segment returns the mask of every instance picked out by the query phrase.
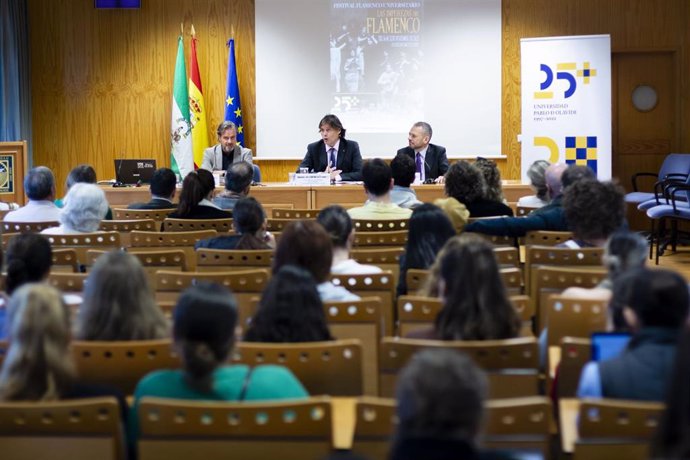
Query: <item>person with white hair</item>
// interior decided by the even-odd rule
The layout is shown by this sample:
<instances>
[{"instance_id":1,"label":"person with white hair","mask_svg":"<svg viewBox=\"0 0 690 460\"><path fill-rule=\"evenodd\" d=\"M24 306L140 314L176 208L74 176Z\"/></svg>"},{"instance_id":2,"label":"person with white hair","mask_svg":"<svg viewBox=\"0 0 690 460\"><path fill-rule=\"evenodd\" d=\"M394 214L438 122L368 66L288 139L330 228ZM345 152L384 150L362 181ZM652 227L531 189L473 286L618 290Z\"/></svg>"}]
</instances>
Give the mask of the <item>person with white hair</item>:
<instances>
[{"instance_id":1,"label":"person with white hair","mask_svg":"<svg viewBox=\"0 0 690 460\"><path fill-rule=\"evenodd\" d=\"M59 217L60 226L46 229L40 232L44 234L68 234L91 233L99 231L100 222L105 218L108 210L108 203L106 199L105 194L101 188L93 184L85 183L75 183L69 190L64 200L64 206Z\"/></svg>"}]
</instances>

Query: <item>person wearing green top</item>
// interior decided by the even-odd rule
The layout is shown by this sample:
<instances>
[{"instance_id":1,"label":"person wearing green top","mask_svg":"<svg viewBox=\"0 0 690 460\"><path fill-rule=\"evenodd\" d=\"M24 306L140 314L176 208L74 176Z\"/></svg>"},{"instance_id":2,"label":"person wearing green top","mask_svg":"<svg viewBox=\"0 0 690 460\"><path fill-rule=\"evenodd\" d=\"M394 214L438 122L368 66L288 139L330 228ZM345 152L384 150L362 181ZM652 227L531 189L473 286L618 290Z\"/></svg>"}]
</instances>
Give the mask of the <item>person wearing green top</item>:
<instances>
[{"instance_id":1,"label":"person wearing green top","mask_svg":"<svg viewBox=\"0 0 690 460\"><path fill-rule=\"evenodd\" d=\"M135 443L138 437L138 405L142 397L155 397L207 401L226 401L230 402L245 401L293 399L307 398L308 394L300 382L288 369L281 366L265 365L250 368L246 365L224 366L234 344L234 333L237 320L237 310L234 296L226 289L219 285L203 283L189 288L180 296L174 311L173 336L175 347L181 358L183 368L179 370L161 370L150 373L139 382L134 393L134 401L130 414L130 443Z\"/></svg>"}]
</instances>

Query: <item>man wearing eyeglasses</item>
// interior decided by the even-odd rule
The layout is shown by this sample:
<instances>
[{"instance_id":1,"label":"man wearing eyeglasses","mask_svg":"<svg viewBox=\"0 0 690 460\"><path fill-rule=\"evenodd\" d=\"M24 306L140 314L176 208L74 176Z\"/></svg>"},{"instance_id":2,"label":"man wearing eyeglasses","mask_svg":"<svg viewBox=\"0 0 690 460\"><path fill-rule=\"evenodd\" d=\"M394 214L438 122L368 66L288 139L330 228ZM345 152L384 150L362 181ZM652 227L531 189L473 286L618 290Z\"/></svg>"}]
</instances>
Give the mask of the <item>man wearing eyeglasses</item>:
<instances>
[{"instance_id":1,"label":"man wearing eyeglasses","mask_svg":"<svg viewBox=\"0 0 690 460\"><path fill-rule=\"evenodd\" d=\"M449 165L445 148L429 143L432 136L432 128L428 123L420 121L414 124L410 130L408 136L408 146L398 150L397 154L405 154L415 161L416 172L420 173L420 180L424 183L436 183L443 184L445 180L444 176L448 169Z\"/></svg>"}]
</instances>

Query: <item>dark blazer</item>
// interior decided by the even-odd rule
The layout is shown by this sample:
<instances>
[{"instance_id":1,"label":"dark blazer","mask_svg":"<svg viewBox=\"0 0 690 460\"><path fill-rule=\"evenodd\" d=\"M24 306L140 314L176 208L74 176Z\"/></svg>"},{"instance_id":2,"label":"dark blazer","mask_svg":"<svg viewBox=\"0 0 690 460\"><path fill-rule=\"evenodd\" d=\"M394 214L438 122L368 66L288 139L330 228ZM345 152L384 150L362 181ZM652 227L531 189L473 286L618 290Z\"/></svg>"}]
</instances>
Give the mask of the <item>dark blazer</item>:
<instances>
[{"instance_id":1,"label":"dark blazer","mask_svg":"<svg viewBox=\"0 0 690 460\"><path fill-rule=\"evenodd\" d=\"M568 231L569 229L561 203L563 197L558 197L548 205L534 211L527 216L523 217L510 217L479 220L465 226L464 231L473 232L477 232L492 235L514 236L517 237L524 236L528 231L535 230L564 231Z\"/></svg>"},{"instance_id":2,"label":"dark blazer","mask_svg":"<svg viewBox=\"0 0 690 460\"><path fill-rule=\"evenodd\" d=\"M362 176L361 172L362 166L362 159L357 142L341 138L337 155L337 169L342 171L340 175L342 180L347 181L362 181ZM307 168L316 172L322 172L326 170L328 164L327 151L324 141L322 140L307 145L307 153L298 168Z\"/></svg>"},{"instance_id":3,"label":"dark blazer","mask_svg":"<svg viewBox=\"0 0 690 460\"><path fill-rule=\"evenodd\" d=\"M437 177L445 175L449 167L448 159L447 159L445 147L429 144L427 150L425 157L425 177L428 179L436 179ZM415 150L408 146L398 150L396 154L404 154L415 160L416 160Z\"/></svg>"},{"instance_id":4,"label":"dark blazer","mask_svg":"<svg viewBox=\"0 0 690 460\"><path fill-rule=\"evenodd\" d=\"M128 206L128 209L151 210L158 209L175 209L176 205L166 200L154 198L147 203L133 203Z\"/></svg>"}]
</instances>

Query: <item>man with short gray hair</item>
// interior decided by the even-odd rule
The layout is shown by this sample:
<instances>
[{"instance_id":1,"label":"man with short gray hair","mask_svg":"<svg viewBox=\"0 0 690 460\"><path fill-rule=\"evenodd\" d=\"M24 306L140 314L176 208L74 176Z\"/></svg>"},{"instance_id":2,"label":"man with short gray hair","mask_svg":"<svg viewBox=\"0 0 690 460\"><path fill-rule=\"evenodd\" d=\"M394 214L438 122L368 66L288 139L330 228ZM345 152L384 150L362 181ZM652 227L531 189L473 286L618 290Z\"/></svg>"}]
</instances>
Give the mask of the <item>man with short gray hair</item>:
<instances>
[{"instance_id":1,"label":"man with short gray hair","mask_svg":"<svg viewBox=\"0 0 690 460\"><path fill-rule=\"evenodd\" d=\"M11 222L56 222L59 220L60 210L54 203L56 195L56 191L54 175L50 169L44 166L41 166L30 169L24 179L24 189L29 201L25 206L17 210L9 212L4 218L4 221Z\"/></svg>"},{"instance_id":2,"label":"man with short gray hair","mask_svg":"<svg viewBox=\"0 0 690 460\"><path fill-rule=\"evenodd\" d=\"M411 128L408 135L408 146L398 150L397 155L404 154L411 158L415 161L416 172L420 173L420 178L422 182L429 181L429 182L444 183L444 177L449 167L445 146L443 147L429 143L433 133L431 126L426 122L421 121L414 124Z\"/></svg>"},{"instance_id":3,"label":"man with short gray hair","mask_svg":"<svg viewBox=\"0 0 690 460\"><path fill-rule=\"evenodd\" d=\"M223 210L233 210L238 200L245 197L249 194L254 172L251 164L244 162L234 163L227 169L225 177L225 190L220 193L214 198L213 203Z\"/></svg>"},{"instance_id":4,"label":"man with short gray hair","mask_svg":"<svg viewBox=\"0 0 690 460\"><path fill-rule=\"evenodd\" d=\"M243 161L252 164L252 151L237 144L237 128L234 123L227 121L220 123L217 129L218 143L215 145L204 150L201 168L211 171L218 170L226 171L234 163Z\"/></svg>"}]
</instances>

